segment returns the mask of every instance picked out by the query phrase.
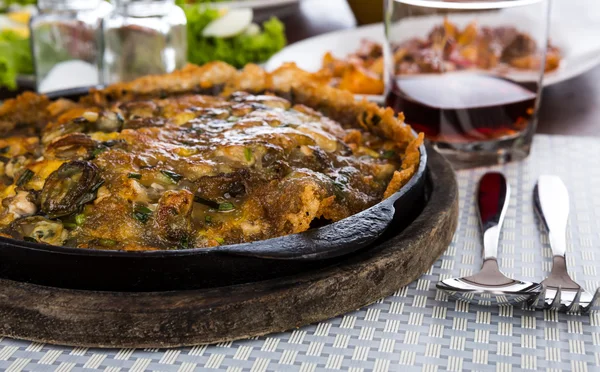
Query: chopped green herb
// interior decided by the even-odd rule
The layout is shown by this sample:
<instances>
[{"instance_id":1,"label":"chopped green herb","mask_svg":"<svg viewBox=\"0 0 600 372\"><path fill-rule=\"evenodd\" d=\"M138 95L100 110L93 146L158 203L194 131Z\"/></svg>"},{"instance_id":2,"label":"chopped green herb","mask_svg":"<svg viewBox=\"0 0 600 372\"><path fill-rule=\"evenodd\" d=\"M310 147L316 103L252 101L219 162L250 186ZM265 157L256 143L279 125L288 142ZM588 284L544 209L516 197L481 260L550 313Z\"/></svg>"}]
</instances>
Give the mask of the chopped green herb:
<instances>
[{"instance_id":1,"label":"chopped green herb","mask_svg":"<svg viewBox=\"0 0 600 372\"><path fill-rule=\"evenodd\" d=\"M16 184L18 186L23 186L29 182L33 176L34 174L34 172L28 169L26 169L21 175L17 181Z\"/></svg>"},{"instance_id":2,"label":"chopped green herb","mask_svg":"<svg viewBox=\"0 0 600 372\"><path fill-rule=\"evenodd\" d=\"M385 159L390 159L396 156L396 152L392 150L385 150L381 156L381 157Z\"/></svg>"},{"instance_id":3,"label":"chopped green herb","mask_svg":"<svg viewBox=\"0 0 600 372\"><path fill-rule=\"evenodd\" d=\"M137 212L134 212L133 214L134 218L138 220L139 221L144 224L148 222L149 216L146 214L141 213Z\"/></svg>"},{"instance_id":4,"label":"chopped green herb","mask_svg":"<svg viewBox=\"0 0 600 372\"><path fill-rule=\"evenodd\" d=\"M333 183L334 187L340 191L343 191L345 189L345 185L341 182L335 181Z\"/></svg>"},{"instance_id":5,"label":"chopped green herb","mask_svg":"<svg viewBox=\"0 0 600 372\"><path fill-rule=\"evenodd\" d=\"M189 237L186 235L181 238L179 244L178 249L188 249L189 247Z\"/></svg>"},{"instance_id":6,"label":"chopped green herb","mask_svg":"<svg viewBox=\"0 0 600 372\"><path fill-rule=\"evenodd\" d=\"M138 173L129 173L127 178L134 179L140 180L142 177L142 175Z\"/></svg>"},{"instance_id":7,"label":"chopped green herb","mask_svg":"<svg viewBox=\"0 0 600 372\"><path fill-rule=\"evenodd\" d=\"M152 213L152 210L149 208L143 205L137 205L136 208L136 210L142 213L144 213L148 214Z\"/></svg>"},{"instance_id":8,"label":"chopped green herb","mask_svg":"<svg viewBox=\"0 0 600 372\"><path fill-rule=\"evenodd\" d=\"M224 239L220 237L218 237L214 239L218 242L216 243L222 244L224 243Z\"/></svg>"},{"instance_id":9,"label":"chopped green herb","mask_svg":"<svg viewBox=\"0 0 600 372\"><path fill-rule=\"evenodd\" d=\"M203 198L197 195L195 195L194 198L194 202L207 206L214 209L218 209L219 208L219 204L213 201L206 199Z\"/></svg>"},{"instance_id":10,"label":"chopped green herb","mask_svg":"<svg viewBox=\"0 0 600 372\"><path fill-rule=\"evenodd\" d=\"M166 170L161 170L161 173L175 183L178 183L183 177L180 175L174 172Z\"/></svg>"},{"instance_id":11,"label":"chopped green herb","mask_svg":"<svg viewBox=\"0 0 600 372\"><path fill-rule=\"evenodd\" d=\"M337 200L343 200L345 197L346 184L343 183L345 180L347 184L347 178L343 177L339 177L338 179L332 179L333 188L333 192Z\"/></svg>"},{"instance_id":12,"label":"chopped green herb","mask_svg":"<svg viewBox=\"0 0 600 372\"><path fill-rule=\"evenodd\" d=\"M5 154L9 152L10 148L10 146L8 146L0 148L0 154Z\"/></svg>"},{"instance_id":13,"label":"chopped green herb","mask_svg":"<svg viewBox=\"0 0 600 372\"><path fill-rule=\"evenodd\" d=\"M212 221L212 216L208 215L206 215L205 218L205 222L207 223L211 223Z\"/></svg>"},{"instance_id":14,"label":"chopped green herb","mask_svg":"<svg viewBox=\"0 0 600 372\"><path fill-rule=\"evenodd\" d=\"M106 147L101 147L93 150L91 156L92 154L92 158L95 158L102 153L108 150L108 148Z\"/></svg>"},{"instance_id":15,"label":"chopped green herb","mask_svg":"<svg viewBox=\"0 0 600 372\"><path fill-rule=\"evenodd\" d=\"M104 180L101 180L91 188L91 191L92 193L97 191L105 182Z\"/></svg>"},{"instance_id":16,"label":"chopped green herb","mask_svg":"<svg viewBox=\"0 0 600 372\"><path fill-rule=\"evenodd\" d=\"M77 224L69 222L65 222L64 221L63 226L70 229L75 229L77 226Z\"/></svg>"},{"instance_id":17,"label":"chopped green herb","mask_svg":"<svg viewBox=\"0 0 600 372\"><path fill-rule=\"evenodd\" d=\"M244 155L247 162L250 162L252 160L253 156L253 152L251 148L247 147L245 148L244 149Z\"/></svg>"},{"instance_id":18,"label":"chopped green herb","mask_svg":"<svg viewBox=\"0 0 600 372\"><path fill-rule=\"evenodd\" d=\"M134 207L133 216L136 219L141 222L145 224L149 220L151 213L152 215L152 210L145 206L139 204Z\"/></svg>"},{"instance_id":19,"label":"chopped green herb","mask_svg":"<svg viewBox=\"0 0 600 372\"><path fill-rule=\"evenodd\" d=\"M229 202L223 202L225 203L220 203L218 209L220 212L224 212L234 210L235 208L233 204Z\"/></svg>"},{"instance_id":20,"label":"chopped green herb","mask_svg":"<svg viewBox=\"0 0 600 372\"><path fill-rule=\"evenodd\" d=\"M85 221L86 218L84 214L77 214L75 217L75 222L77 226L82 226Z\"/></svg>"},{"instance_id":21,"label":"chopped green herb","mask_svg":"<svg viewBox=\"0 0 600 372\"><path fill-rule=\"evenodd\" d=\"M98 239L97 242L100 245L106 247L112 247L116 245L117 245L117 241L111 239L107 239L103 238L102 239Z\"/></svg>"}]
</instances>

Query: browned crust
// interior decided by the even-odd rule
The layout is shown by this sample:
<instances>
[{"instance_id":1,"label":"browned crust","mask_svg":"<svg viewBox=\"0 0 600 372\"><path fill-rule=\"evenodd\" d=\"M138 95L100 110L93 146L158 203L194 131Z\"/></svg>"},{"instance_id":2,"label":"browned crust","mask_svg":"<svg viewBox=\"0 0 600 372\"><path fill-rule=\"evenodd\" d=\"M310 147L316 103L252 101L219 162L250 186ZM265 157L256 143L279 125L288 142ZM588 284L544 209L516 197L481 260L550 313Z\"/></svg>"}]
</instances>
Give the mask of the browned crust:
<instances>
[{"instance_id":1,"label":"browned crust","mask_svg":"<svg viewBox=\"0 0 600 372\"><path fill-rule=\"evenodd\" d=\"M40 129L48 117L47 108L50 103L49 99L45 96L36 94L31 92L25 92L17 97L6 101L0 106L0 136L4 136L11 132L21 129L27 130Z\"/></svg>"},{"instance_id":2,"label":"browned crust","mask_svg":"<svg viewBox=\"0 0 600 372\"><path fill-rule=\"evenodd\" d=\"M384 194L384 198L387 198L396 192L399 191L402 186L407 183L417 170L419 163L420 155L419 146L423 143L424 137L423 133L420 133L417 139L411 142L408 146L405 153L405 158L402 165L403 169L395 172Z\"/></svg>"},{"instance_id":3,"label":"browned crust","mask_svg":"<svg viewBox=\"0 0 600 372\"><path fill-rule=\"evenodd\" d=\"M235 68L223 62L212 62L202 66L193 65L189 64L182 69L169 74L161 75L152 75L143 77L130 82L114 84L104 89L98 90L92 90L89 96L82 99L82 103L93 104L105 104L116 100L125 101L141 96L158 96L163 92L173 94L197 91L201 92L206 89L229 82L234 79L237 73Z\"/></svg>"}]
</instances>

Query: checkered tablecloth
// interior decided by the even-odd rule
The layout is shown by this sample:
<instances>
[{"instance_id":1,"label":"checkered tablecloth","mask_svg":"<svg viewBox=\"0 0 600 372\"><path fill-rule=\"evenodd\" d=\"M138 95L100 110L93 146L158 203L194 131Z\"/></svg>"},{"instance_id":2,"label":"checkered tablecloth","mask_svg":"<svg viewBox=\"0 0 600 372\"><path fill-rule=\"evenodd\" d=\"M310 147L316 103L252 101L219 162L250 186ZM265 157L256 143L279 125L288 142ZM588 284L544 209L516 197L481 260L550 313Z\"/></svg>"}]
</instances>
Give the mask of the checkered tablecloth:
<instances>
[{"instance_id":1,"label":"checkered tablecloth","mask_svg":"<svg viewBox=\"0 0 600 372\"><path fill-rule=\"evenodd\" d=\"M329 369L355 371L447 371L474 370L482 371L555 370L591 371L600 370L600 315L574 316L547 311L541 312L526 311L517 307L491 308L472 306L451 301L434 288L440 278L469 275L479 268L481 251L474 195L478 179L487 169L458 172L460 199L460 220L458 230L449 248L430 270L416 281L374 304L336 318L288 332L240 341L178 349L96 349L63 347L4 338L0 342L0 371L74 371L94 369L108 371L182 371L205 370L240 371L312 371ZM600 139L554 136L536 136L532 155L526 161L493 168L505 173L512 187L509 210L505 221L499 255L501 267L511 277L541 281L550 269L551 253L546 236L539 234L532 207L532 189L539 174L555 174L561 176L570 190L571 210L567 261L574 279L591 291L599 285L600 251Z\"/></svg>"}]
</instances>

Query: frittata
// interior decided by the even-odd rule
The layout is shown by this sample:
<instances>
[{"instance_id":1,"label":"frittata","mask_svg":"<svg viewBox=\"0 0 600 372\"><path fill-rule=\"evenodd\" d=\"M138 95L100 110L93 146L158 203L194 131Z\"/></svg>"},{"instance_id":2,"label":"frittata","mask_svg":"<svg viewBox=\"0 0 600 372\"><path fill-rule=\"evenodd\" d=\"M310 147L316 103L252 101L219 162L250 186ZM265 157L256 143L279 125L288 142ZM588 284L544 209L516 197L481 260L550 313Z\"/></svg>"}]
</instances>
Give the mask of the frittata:
<instances>
[{"instance_id":1,"label":"frittata","mask_svg":"<svg viewBox=\"0 0 600 372\"><path fill-rule=\"evenodd\" d=\"M153 250L199 248L261 240L305 231L316 226L337 221L366 209L394 193L411 178L418 166L422 136L415 137L408 126L390 110L365 102L356 102L351 94L322 85L318 78L289 64L270 74L250 64L241 72L219 61L202 66L191 65L172 74L147 77L92 92L78 101L62 99L52 101L41 95L26 93L0 106L0 235L34 242L82 248L121 250Z\"/></svg>"}]
</instances>

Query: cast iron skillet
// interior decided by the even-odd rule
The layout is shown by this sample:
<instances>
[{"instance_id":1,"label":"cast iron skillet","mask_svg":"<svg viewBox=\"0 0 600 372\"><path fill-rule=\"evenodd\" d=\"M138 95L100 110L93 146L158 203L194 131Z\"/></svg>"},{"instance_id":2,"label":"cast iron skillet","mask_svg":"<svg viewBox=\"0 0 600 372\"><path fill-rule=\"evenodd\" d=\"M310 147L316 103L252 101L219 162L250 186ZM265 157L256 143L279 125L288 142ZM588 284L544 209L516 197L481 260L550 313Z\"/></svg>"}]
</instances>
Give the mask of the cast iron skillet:
<instances>
[{"instance_id":1,"label":"cast iron skillet","mask_svg":"<svg viewBox=\"0 0 600 372\"><path fill-rule=\"evenodd\" d=\"M366 210L337 222L301 233L256 242L210 248L165 251L129 252L82 249L46 245L0 237L0 278L22 281L50 286L77 289L121 291L165 291L214 287L268 279L333 264L342 256L351 254L372 244L391 226L396 233L415 218L423 204L427 158L425 147L423 144L420 148L420 163L418 171L403 188L387 199ZM50 97L76 98L88 92L84 90L57 92Z\"/></svg>"}]
</instances>

